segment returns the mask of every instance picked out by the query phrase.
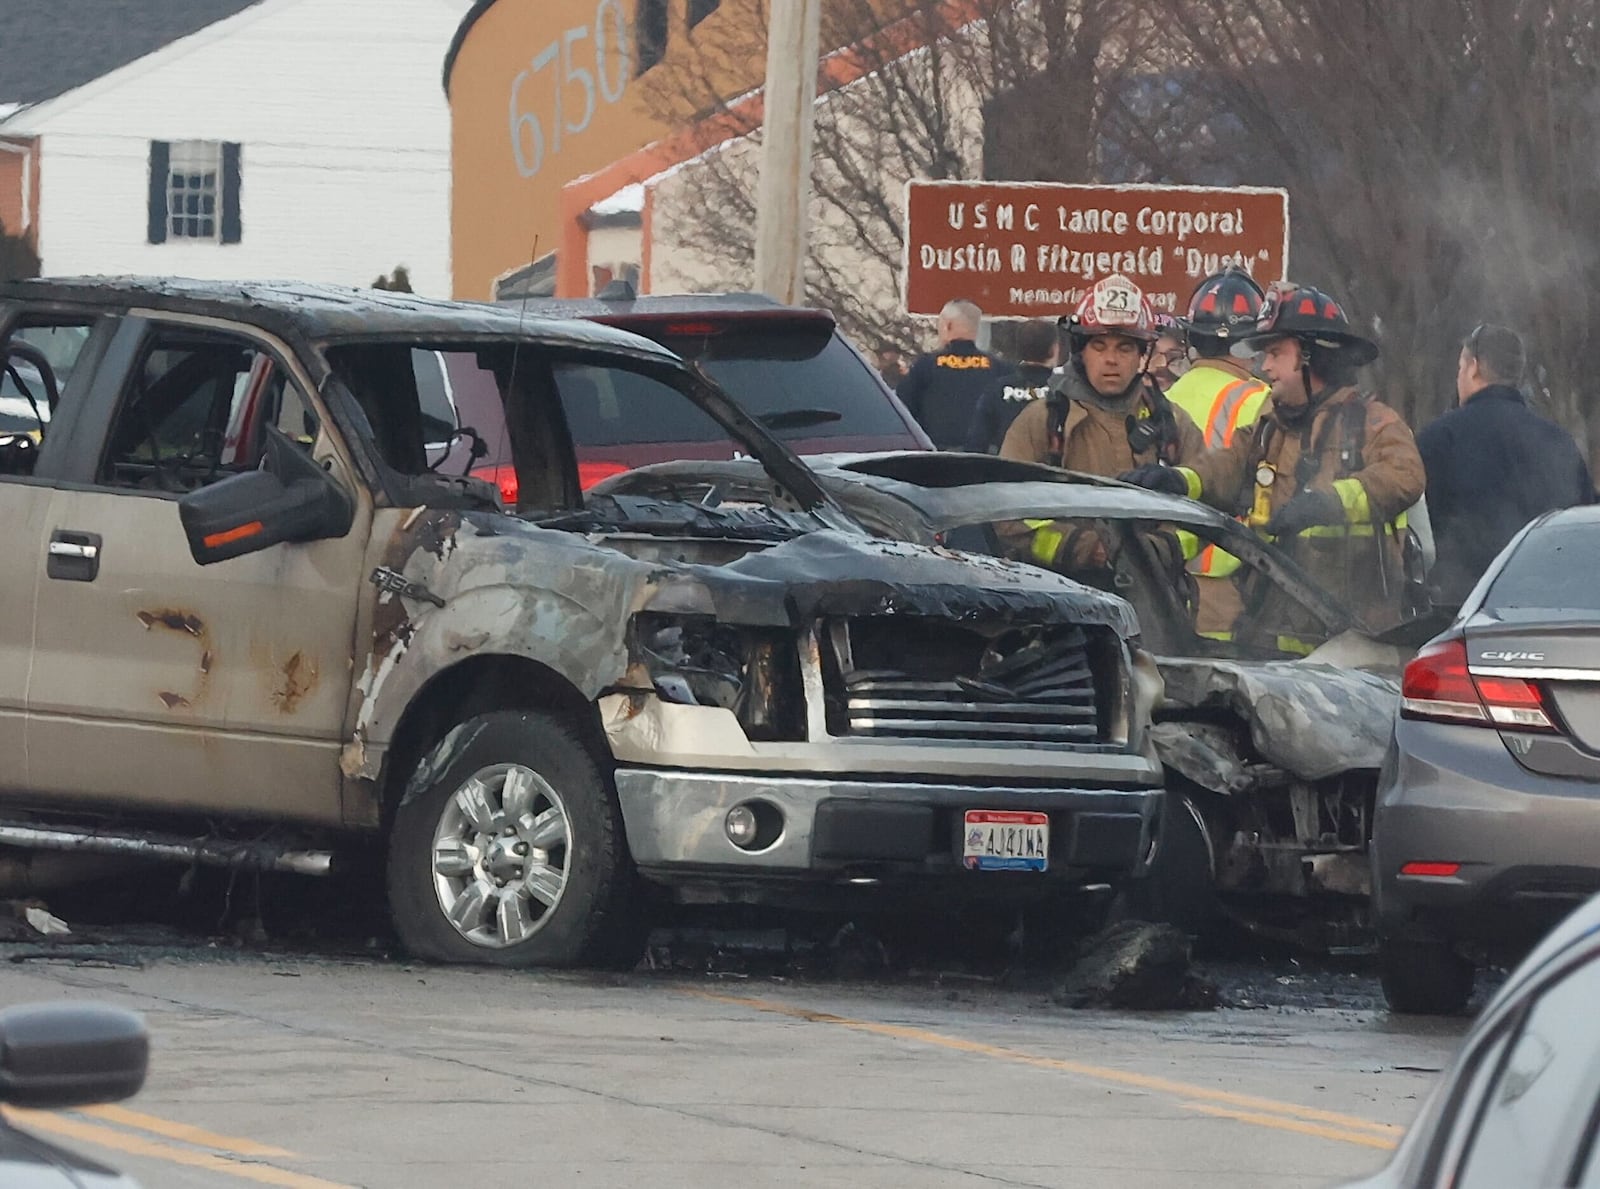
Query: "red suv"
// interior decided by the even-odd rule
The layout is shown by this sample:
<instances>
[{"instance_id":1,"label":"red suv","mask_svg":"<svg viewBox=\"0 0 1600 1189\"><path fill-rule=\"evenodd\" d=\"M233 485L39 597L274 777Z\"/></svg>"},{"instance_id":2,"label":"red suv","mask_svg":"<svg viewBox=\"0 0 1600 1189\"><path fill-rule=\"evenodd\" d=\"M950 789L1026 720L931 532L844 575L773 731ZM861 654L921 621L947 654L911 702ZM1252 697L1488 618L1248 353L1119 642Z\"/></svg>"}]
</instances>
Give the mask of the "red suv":
<instances>
[{"instance_id":1,"label":"red suv","mask_svg":"<svg viewBox=\"0 0 1600 1189\"><path fill-rule=\"evenodd\" d=\"M501 305L518 309L530 320L585 319L621 328L659 342L686 359L696 361L755 418L800 455L932 449L932 443L867 360L840 333L827 311L786 306L756 293L635 297L629 289L618 298L506 300ZM715 421L686 407L660 408L647 387L615 383L604 392L569 381L558 386L578 454L584 488L633 467L668 460L730 458L739 451ZM435 449L446 455L438 469L453 474L463 469L498 482L508 505L515 503L516 491L496 388L469 353L418 353L416 372L425 407L438 423Z\"/></svg>"}]
</instances>

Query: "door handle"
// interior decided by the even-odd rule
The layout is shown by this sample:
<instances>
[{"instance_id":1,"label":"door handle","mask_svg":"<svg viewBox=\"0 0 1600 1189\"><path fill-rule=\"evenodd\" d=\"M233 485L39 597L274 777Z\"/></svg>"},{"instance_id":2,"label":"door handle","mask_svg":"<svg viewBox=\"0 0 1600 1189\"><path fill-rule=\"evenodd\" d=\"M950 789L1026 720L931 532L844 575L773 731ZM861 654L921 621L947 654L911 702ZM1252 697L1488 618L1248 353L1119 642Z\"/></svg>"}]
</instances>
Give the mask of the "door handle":
<instances>
[{"instance_id":1,"label":"door handle","mask_svg":"<svg viewBox=\"0 0 1600 1189\"><path fill-rule=\"evenodd\" d=\"M70 558L94 561L98 558L99 551L97 546L90 544L81 544L67 541L53 540L49 546L49 555L58 558Z\"/></svg>"},{"instance_id":2,"label":"door handle","mask_svg":"<svg viewBox=\"0 0 1600 1189\"><path fill-rule=\"evenodd\" d=\"M93 582L98 576L103 541L99 535L65 530L54 530L47 546L47 575L55 580Z\"/></svg>"}]
</instances>

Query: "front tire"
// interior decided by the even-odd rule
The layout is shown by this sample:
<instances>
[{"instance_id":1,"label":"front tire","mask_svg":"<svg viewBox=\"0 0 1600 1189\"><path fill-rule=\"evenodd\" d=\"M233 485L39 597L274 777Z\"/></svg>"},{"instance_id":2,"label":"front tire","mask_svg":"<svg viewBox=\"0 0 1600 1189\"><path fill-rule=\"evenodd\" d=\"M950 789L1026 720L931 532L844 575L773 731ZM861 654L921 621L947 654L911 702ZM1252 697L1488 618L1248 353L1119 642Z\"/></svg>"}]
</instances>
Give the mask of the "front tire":
<instances>
[{"instance_id":1,"label":"front tire","mask_svg":"<svg viewBox=\"0 0 1600 1189\"><path fill-rule=\"evenodd\" d=\"M418 957L442 962L559 967L632 965L643 949L635 881L615 792L592 755L566 723L534 710L477 715L454 728L421 759L395 812L389 838L387 881L393 924L405 948Z\"/></svg>"},{"instance_id":2,"label":"front tire","mask_svg":"<svg viewBox=\"0 0 1600 1189\"><path fill-rule=\"evenodd\" d=\"M1380 978L1387 1003L1392 1011L1405 1014L1448 1015L1460 1013L1471 999L1476 969L1471 961L1457 953L1446 942L1402 937L1380 937L1378 947Z\"/></svg>"},{"instance_id":3,"label":"front tire","mask_svg":"<svg viewBox=\"0 0 1600 1189\"><path fill-rule=\"evenodd\" d=\"M1130 882L1127 893L1128 914L1140 920L1170 924L1202 943L1214 939L1221 929L1222 916L1215 885L1215 863L1209 831L1197 803L1183 791L1169 789L1165 794L1162 833L1152 869L1141 879Z\"/></svg>"}]
</instances>

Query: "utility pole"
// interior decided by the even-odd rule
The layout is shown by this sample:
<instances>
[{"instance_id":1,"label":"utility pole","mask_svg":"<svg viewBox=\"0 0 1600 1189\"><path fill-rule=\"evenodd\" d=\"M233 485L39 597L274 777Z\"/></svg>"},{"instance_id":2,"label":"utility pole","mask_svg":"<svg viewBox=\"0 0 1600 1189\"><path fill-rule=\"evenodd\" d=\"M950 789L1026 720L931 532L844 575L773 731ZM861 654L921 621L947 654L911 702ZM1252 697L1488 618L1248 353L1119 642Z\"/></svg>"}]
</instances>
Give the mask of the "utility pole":
<instances>
[{"instance_id":1,"label":"utility pole","mask_svg":"<svg viewBox=\"0 0 1600 1189\"><path fill-rule=\"evenodd\" d=\"M755 265L757 289L784 303L800 304L805 293L805 262L809 233L810 178L819 54L821 0L770 0L768 59L764 95L763 148L758 193Z\"/></svg>"}]
</instances>

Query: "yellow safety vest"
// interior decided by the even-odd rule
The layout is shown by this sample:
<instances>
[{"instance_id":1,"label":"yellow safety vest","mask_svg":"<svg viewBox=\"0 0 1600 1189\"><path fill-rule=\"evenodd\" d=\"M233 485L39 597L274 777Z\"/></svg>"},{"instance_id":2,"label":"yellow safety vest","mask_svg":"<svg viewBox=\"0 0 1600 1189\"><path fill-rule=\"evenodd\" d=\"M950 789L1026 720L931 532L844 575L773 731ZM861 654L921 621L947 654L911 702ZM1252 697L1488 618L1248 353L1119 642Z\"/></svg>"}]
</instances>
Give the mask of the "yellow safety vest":
<instances>
[{"instance_id":1,"label":"yellow safety vest","mask_svg":"<svg viewBox=\"0 0 1600 1189\"><path fill-rule=\"evenodd\" d=\"M1190 414L1202 431L1208 451L1230 446L1238 429L1252 424L1260 417L1270 393L1269 386L1251 377L1240 378L1220 368L1198 363L1166 392L1169 399ZM1199 577L1220 578L1231 576L1241 567L1238 559L1211 544L1191 556L1189 572Z\"/></svg>"}]
</instances>

